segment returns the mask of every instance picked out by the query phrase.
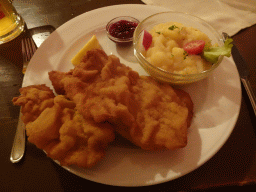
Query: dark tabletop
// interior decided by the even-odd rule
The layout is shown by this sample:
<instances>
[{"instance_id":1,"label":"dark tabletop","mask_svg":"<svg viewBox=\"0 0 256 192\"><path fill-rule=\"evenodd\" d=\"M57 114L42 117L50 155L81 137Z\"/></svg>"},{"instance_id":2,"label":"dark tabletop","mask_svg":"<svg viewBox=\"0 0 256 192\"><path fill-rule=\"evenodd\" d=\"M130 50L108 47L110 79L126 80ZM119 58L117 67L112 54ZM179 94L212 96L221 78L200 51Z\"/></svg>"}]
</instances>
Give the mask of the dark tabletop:
<instances>
[{"instance_id":1,"label":"dark tabletop","mask_svg":"<svg viewBox=\"0 0 256 192\"><path fill-rule=\"evenodd\" d=\"M21 71L22 67L21 40L25 33L14 40L6 44L0 45L0 148L0 191L86 191L99 189L103 187L112 189L112 187L92 182L81 178L67 171L46 157L45 153L28 142L27 144L25 156L19 164L12 164L9 159L10 154L19 116L19 107L12 105L11 99L19 94L19 89L22 84L23 75ZM172 181L158 185L141 188L138 190L155 191L159 191L202 190L206 189L210 190L222 188L228 189L232 188L244 190L256 184L256 139L255 135L256 129L255 116L248 97L243 87L242 94L241 108L237 123L230 137L216 155L203 165L194 171L184 176ZM67 21L85 12L105 6L128 3L133 4L144 4L139 0L55 0L35 0L31 1L15 0L13 4L26 22L28 29L46 25L50 25L56 28L63 24ZM255 93L256 91L256 25L240 31L232 37L242 55L248 64L250 71L250 81Z\"/></svg>"}]
</instances>

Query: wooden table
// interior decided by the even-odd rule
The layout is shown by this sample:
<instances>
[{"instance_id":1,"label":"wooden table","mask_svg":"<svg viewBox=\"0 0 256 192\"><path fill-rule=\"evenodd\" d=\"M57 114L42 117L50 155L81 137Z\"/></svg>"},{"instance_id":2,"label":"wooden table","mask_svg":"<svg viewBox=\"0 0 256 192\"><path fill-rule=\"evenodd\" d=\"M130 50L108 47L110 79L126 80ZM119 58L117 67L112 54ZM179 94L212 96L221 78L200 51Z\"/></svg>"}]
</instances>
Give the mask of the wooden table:
<instances>
[{"instance_id":1,"label":"wooden table","mask_svg":"<svg viewBox=\"0 0 256 192\"><path fill-rule=\"evenodd\" d=\"M0 191L66 191L95 190L104 187L113 189L113 187L95 183L81 178L67 171L55 163L49 158L47 158L44 152L38 149L28 142L24 159L19 164L13 164L9 161L9 157L17 124L19 112L19 107L12 105L11 99L15 96L20 95L18 91L22 84L23 75L21 72L22 67L21 42L22 35L9 43L0 45L0 115L0 154L1 158L0 185ZM216 155L198 169L182 177L172 181L158 185L141 188L147 191L194 190L211 189L219 188L232 189L241 186L240 189L245 190L249 187L255 187L256 183L256 141L255 132L256 128L255 117L248 97L243 87L242 94L241 111L236 125L233 132L228 140ZM48 0L37 0L29 1L15 0L14 5L26 22L29 29L35 27L46 25L51 25L56 28L76 16L88 11L98 8L111 5L127 3L138 4L144 4L139 0L131 0L128 2L120 0L75 0L60 0L56 1ZM256 91L256 25L238 32L233 38L243 56L247 62L250 70L250 79L254 92Z\"/></svg>"}]
</instances>

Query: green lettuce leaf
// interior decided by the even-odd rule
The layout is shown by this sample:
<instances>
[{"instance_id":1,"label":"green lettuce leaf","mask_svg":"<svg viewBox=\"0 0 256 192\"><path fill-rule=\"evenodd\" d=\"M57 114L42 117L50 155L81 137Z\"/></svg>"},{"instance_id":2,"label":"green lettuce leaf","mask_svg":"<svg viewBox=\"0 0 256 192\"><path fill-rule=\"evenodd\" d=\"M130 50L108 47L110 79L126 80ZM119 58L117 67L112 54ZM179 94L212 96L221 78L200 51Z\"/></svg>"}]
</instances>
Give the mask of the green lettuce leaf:
<instances>
[{"instance_id":1,"label":"green lettuce leaf","mask_svg":"<svg viewBox=\"0 0 256 192\"><path fill-rule=\"evenodd\" d=\"M232 41L233 43L233 39L229 38L225 40L224 46L220 47L214 47L207 49L206 48L203 52L203 57L208 61L212 63L216 63L218 60L219 56L223 55L224 56L230 57L231 55L231 50L233 46Z\"/></svg>"}]
</instances>

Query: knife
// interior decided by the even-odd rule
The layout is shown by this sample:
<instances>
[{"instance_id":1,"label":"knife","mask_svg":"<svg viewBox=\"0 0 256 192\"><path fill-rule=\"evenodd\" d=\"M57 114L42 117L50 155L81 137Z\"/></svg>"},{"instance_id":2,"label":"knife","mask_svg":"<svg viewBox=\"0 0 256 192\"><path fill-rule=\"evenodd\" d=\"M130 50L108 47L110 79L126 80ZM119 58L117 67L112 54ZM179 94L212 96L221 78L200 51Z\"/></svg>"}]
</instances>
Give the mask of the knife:
<instances>
[{"instance_id":1,"label":"knife","mask_svg":"<svg viewBox=\"0 0 256 192\"><path fill-rule=\"evenodd\" d=\"M252 89L248 78L249 74L248 67L247 69L247 64L241 55L239 51L233 41L233 46L231 52L232 56L234 60L240 76L241 81L244 86L245 89L247 93L253 108L255 114L256 116L256 98ZM228 38L230 38L228 34L224 32L222 34L225 40Z\"/></svg>"}]
</instances>

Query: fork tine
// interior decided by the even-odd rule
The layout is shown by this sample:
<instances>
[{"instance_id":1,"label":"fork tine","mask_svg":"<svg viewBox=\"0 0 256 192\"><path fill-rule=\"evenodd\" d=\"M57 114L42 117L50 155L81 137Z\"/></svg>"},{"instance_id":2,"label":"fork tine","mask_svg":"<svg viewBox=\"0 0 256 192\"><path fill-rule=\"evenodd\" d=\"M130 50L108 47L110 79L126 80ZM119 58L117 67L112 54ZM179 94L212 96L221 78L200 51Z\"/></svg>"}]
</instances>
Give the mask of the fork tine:
<instances>
[{"instance_id":1,"label":"fork tine","mask_svg":"<svg viewBox=\"0 0 256 192\"><path fill-rule=\"evenodd\" d=\"M31 37L27 39L28 41L28 45L30 49L29 48L30 52L30 59L31 59L35 52L36 51L35 44L32 38Z\"/></svg>"},{"instance_id":2,"label":"fork tine","mask_svg":"<svg viewBox=\"0 0 256 192\"><path fill-rule=\"evenodd\" d=\"M22 51L23 63L27 61L26 51L25 46L25 39L22 39L21 41L22 47Z\"/></svg>"},{"instance_id":3,"label":"fork tine","mask_svg":"<svg viewBox=\"0 0 256 192\"><path fill-rule=\"evenodd\" d=\"M22 51L23 63L24 61L25 52L24 49L25 49L24 46L24 40L22 38L21 43L22 47Z\"/></svg>"},{"instance_id":4,"label":"fork tine","mask_svg":"<svg viewBox=\"0 0 256 192\"><path fill-rule=\"evenodd\" d=\"M28 39L29 38L25 38L24 40L25 44L25 48L26 52L25 51L26 55L26 61L29 61L30 57L31 59L31 54L30 56L31 52L28 42L29 44Z\"/></svg>"}]
</instances>

